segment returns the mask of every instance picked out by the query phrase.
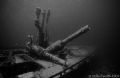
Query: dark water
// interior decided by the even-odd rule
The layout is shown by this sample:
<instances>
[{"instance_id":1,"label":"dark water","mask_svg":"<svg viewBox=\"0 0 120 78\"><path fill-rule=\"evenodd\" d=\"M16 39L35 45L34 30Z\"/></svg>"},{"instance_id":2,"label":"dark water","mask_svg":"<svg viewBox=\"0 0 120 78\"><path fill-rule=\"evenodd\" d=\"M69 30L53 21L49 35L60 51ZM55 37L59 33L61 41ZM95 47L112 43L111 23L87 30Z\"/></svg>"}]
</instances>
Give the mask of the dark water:
<instances>
[{"instance_id":1,"label":"dark water","mask_svg":"<svg viewBox=\"0 0 120 78\"><path fill-rule=\"evenodd\" d=\"M93 45L101 46L102 45L110 44L112 43L111 41L115 40L115 38L117 34L117 29L118 23L117 25L118 11L117 0L92 0L91 1L87 0L62 0L58 1L54 0L22 0L18 1L14 0L10 1L11 0L1 0L0 3L0 44L1 42L0 46L14 46L18 43L19 46L23 46L26 38L26 35L31 34L36 35L36 29L34 25L35 12L35 8L38 7L42 7L40 8L46 9L50 8L51 10L51 17L48 26L50 34L50 37L51 41L55 41L59 39L63 39L64 38L75 31L82 26L86 25L88 24L91 28L92 30L83 36L80 37L72 42L74 44Z\"/></svg>"},{"instance_id":2,"label":"dark water","mask_svg":"<svg viewBox=\"0 0 120 78\"><path fill-rule=\"evenodd\" d=\"M105 63L110 61L110 65L114 65L117 70L117 63L119 55L118 46L119 43L118 38L119 34L118 29L119 26L118 21L119 15L118 8L118 4L117 0L0 0L0 46L3 47L20 46L24 46L27 34L33 34L36 38L36 33L37 31L34 25L35 12L35 8L38 7L42 7L40 8L46 9L50 8L51 10L51 15L50 20L48 26L49 31L50 39L53 42L59 39L63 39L64 38L75 31L82 26L86 25L87 24L91 27L91 31L72 41L70 44L77 45L82 45L93 46L96 48L96 52L98 52L98 57L101 59L102 63L104 59ZM108 62L107 65L109 64Z\"/></svg>"}]
</instances>

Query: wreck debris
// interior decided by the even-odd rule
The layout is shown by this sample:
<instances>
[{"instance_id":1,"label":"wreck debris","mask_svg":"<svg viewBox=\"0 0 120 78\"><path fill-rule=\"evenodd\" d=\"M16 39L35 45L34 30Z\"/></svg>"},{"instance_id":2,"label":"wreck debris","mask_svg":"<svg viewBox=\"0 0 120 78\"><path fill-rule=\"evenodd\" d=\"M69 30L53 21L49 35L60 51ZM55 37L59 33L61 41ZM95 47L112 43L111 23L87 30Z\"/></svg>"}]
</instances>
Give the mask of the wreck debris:
<instances>
[{"instance_id":1,"label":"wreck debris","mask_svg":"<svg viewBox=\"0 0 120 78\"><path fill-rule=\"evenodd\" d=\"M87 25L82 27L77 31L71 35L62 40L58 40L55 42L51 44L49 44L49 36L48 32L47 27L49 21L50 15L50 9L46 10L40 8L36 8L36 14L35 25L38 30L38 42L36 43L33 42L33 37L32 35L28 35L29 41L27 42L25 51L23 50L20 51L20 52L22 51L22 53L14 54L15 55L11 54L10 55L9 57L11 65L12 66L16 65L17 66L21 65L21 69L23 64L23 69L27 70L25 69L27 69L27 66L32 65L30 68L32 68L32 66L36 67L37 68L33 68L36 70L32 70L34 69L28 70L34 72L37 70L38 70L38 72L36 76L41 77L40 70L45 69L49 69L47 68L46 68L43 63L42 65L41 59L48 62L57 64L57 66L59 66L63 67L63 71L62 71L59 73L50 75L49 77L51 76L53 78L52 76L56 76L60 75L60 77L67 73L67 70L71 70L70 71L74 70L75 64L77 68L78 66L79 65L81 61L79 60L82 58L77 59L77 61L73 60L71 61L76 61L72 63L73 65L68 64L71 63L66 57L68 56L66 55L70 55L65 51L69 51L71 50L65 47L67 43L71 42L74 39L85 33L90 30L90 27ZM16 61L14 57L19 57L24 60L26 60L22 62L24 63L15 63L15 61ZM37 60L41 61L38 64ZM18 51L14 51L16 52L17 52L20 50L16 50ZM24 65L26 65L26 67L24 68ZM20 75L21 73L23 71L20 71ZM11 52L12 54L13 52L13 51ZM25 71L25 72L29 72L27 71ZM79 57L74 57L77 58ZM17 73L16 71L15 74ZM70 54L72 55L74 54ZM6 64L5 62L4 64ZM3 65L2 63L1 65ZM36 56L33 56L34 55ZM29 69L29 66L28 68ZM6 73L5 74L6 76Z\"/></svg>"},{"instance_id":2,"label":"wreck debris","mask_svg":"<svg viewBox=\"0 0 120 78\"><path fill-rule=\"evenodd\" d=\"M67 62L64 60L59 58L54 55L51 54L47 52L47 50L40 49L42 48L36 45L32 45L31 47L32 49L31 50L40 57L44 57L49 60L51 60L51 62L59 64L63 66L68 66Z\"/></svg>"},{"instance_id":3,"label":"wreck debris","mask_svg":"<svg viewBox=\"0 0 120 78\"><path fill-rule=\"evenodd\" d=\"M64 60L59 58L54 55L50 54L51 53L59 51L61 51L65 45L66 44L75 38L84 33L88 31L89 29L88 25L85 26L81 28L76 32L66 38L62 40L59 40L52 44L47 48L45 49L38 45L33 44L29 46L30 49L33 54L34 54L34 53L40 57L41 57L41 56L46 58L47 60L47 58L52 61L52 62L57 63L64 66L68 66L67 62Z\"/></svg>"}]
</instances>

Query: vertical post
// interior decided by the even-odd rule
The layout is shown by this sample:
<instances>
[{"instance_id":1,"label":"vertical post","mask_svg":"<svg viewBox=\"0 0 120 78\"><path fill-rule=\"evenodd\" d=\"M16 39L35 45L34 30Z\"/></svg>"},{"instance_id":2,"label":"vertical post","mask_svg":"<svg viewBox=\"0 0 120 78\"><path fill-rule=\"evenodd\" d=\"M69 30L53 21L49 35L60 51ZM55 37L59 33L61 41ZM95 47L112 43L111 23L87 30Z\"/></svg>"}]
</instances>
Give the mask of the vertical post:
<instances>
[{"instance_id":1,"label":"vertical post","mask_svg":"<svg viewBox=\"0 0 120 78\"><path fill-rule=\"evenodd\" d=\"M45 48L49 46L49 39L48 28L47 30L48 26L47 28L50 15L50 10L49 8L46 12L45 16L45 20L44 33L44 40Z\"/></svg>"},{"instance_id":2,"label":"vertical post","mask_svg":"<svg viewBox=\"0 0 120 78\"><path fill-rule=\"evenodd\" d=\"M41 10L40 8L36 8L36 16L35 25L38 30L38 42L39 46L40 46L44 48L48 47L49 45L49 38L47 29L46 25L47 26L50 15L50 10L46 11L47 10Z\"/></svg>"}]
</instances>

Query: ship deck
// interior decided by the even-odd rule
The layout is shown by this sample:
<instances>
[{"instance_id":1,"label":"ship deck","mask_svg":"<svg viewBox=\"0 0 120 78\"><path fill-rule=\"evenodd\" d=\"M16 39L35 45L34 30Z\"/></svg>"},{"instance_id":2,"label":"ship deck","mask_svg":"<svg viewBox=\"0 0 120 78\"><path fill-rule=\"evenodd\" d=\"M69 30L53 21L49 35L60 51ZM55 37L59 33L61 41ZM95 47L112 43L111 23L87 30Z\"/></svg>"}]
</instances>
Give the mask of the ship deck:
<instances>
[{"instance_id":1,"label":"ship deck","mask_svg":"<svg viewBox=\"0 0 120 78\"><path fill-rule=\"evenodd\" d=\"M66 61L67 61L69 65L68 67L64 67L60 65L56 64L55 63L43 60L38 59L40 60L35 60L36 62L45 67L45 69L42 69L38 71L34 72L30 72L17 76L20 78L31 78L35 76L38 76L35 78L57 78L61 77L66 74L76 69L78 69L78 66L81 65L84 60L88 57L90 57L88 56L92 53L90 52L93 52L93 48L89 47L83 47L85 48L81 47L82 48L78 47L74 46L74 48L72 45L72 49L70 46L71 52L72 53L69 53L66 57ZM19 62L22 60L18 59L17 58L17 62ZM31 76L31 77L27 77L30 76Z\"/></svg>"}]
</instances>

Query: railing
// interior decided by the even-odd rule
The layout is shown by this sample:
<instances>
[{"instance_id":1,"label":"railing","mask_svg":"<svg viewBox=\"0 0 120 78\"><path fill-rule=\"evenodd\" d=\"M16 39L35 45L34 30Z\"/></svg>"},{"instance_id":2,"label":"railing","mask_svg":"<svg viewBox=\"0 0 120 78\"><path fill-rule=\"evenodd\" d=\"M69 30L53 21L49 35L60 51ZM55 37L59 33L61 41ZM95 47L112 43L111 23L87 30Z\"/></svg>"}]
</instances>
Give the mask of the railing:
<instances>
[{"instance_id":1,"label":"railing","mask_svg":"<svg viewBox=\"0 0 120 78\"><path fill-rule=\"evenodd\" d=\"M71 66L60 72L54 75L53 75L50 77L48 78L59 78L66 74L71 73L69 72L73 71L83 64L89 60L87 59L91 57L91 55L87 56L89 57L86 57L75 64Z\"/></svg>"}]
</instances>

